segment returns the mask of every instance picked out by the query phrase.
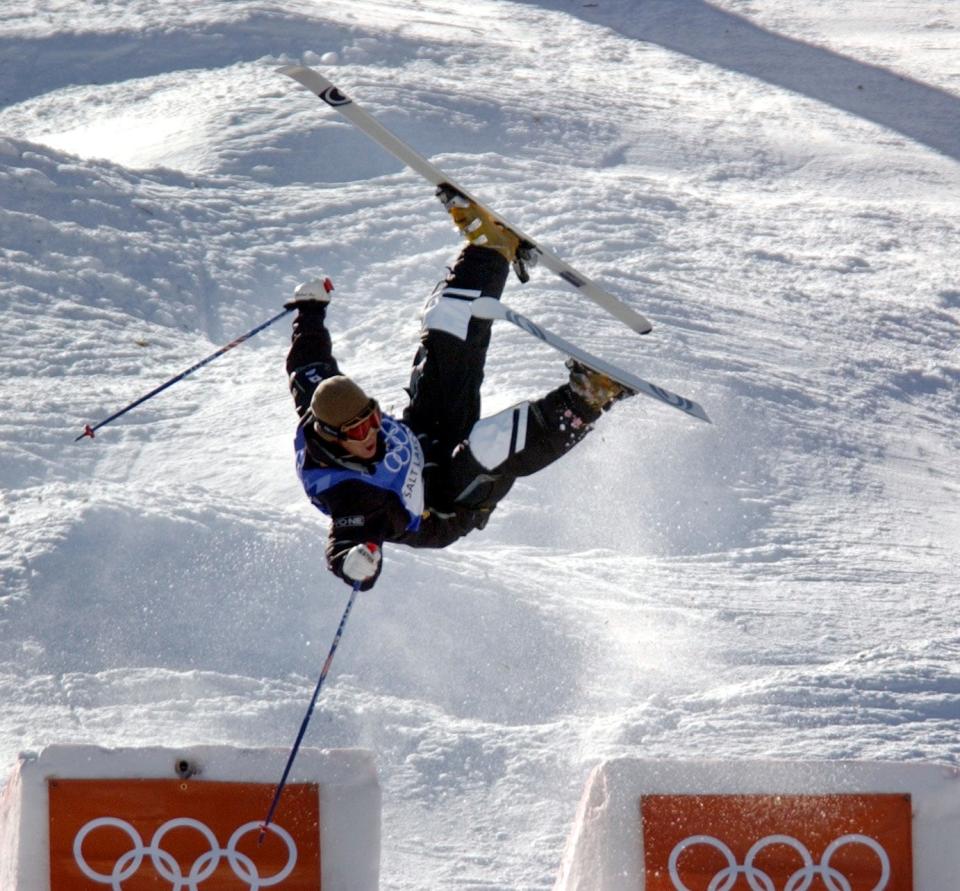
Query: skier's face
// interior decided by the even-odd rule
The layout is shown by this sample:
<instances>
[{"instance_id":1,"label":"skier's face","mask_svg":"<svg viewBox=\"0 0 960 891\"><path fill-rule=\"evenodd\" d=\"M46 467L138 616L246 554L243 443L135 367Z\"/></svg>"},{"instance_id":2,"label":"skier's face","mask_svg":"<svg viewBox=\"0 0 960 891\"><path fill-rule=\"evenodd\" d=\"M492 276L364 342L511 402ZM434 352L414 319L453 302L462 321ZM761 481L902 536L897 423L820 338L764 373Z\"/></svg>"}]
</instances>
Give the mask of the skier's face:
<instances>
[{"instance_id":1,"label":"skier's face","mask_svg":"<svg viewBox=\"0 0 960 891\"><path fill-rule=\"evenodd\" d=\"M351 439L341 440L341 445L346 452L362 460L368 460L374 457L377 451L379 425L375 426L371 426L365 438L361 440Z\"/></svg>"},{"instance_id":2,"label":"skier's face","mask_svg":"<svg viewBox=\"0 0 960 891\"><path fill-rule=\"evenodd\" d=\"M378 449L378 435L381 425L381 413L376 400L371 399L365 409L353 419L336 429L324 427L321 431L327 430L331 435L335 435L337 440L345 451L352 456L364 460L368 460L374 457ZM321 425L319 419L316 424Z\"/></svg>"}]
</instances>

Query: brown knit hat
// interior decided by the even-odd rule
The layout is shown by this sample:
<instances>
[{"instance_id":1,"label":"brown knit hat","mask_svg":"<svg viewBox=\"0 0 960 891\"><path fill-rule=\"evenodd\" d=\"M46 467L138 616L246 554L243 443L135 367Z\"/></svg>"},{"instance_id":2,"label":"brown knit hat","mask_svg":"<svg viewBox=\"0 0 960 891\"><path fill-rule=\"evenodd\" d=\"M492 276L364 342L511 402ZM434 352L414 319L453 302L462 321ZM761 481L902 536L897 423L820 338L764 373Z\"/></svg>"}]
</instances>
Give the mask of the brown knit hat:
<instances>
[{"instance_id":1,"label":"brown knit hat","mask_svg":"<svg viewBox=\"0 0 960 891\"><path fill-rule=\"evenodd\" d=\"M311 400L311 411L315 419L332 428L339 428L344 424L356 418L370 405L372 399L353 381L344 375L337 375L323 380L315 390Z\"/></svg>"}]
</instances>

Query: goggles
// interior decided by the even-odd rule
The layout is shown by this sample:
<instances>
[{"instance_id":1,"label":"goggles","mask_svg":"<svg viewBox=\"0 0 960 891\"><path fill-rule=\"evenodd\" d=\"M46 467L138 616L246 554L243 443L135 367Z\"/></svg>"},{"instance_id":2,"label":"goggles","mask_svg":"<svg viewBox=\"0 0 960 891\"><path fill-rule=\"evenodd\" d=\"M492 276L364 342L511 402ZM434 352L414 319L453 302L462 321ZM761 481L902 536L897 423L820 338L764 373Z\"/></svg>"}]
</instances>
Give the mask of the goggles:
<instances>
[{"instance_id":1,"label":"goggles","mask_svg":"<svg viewBox=\"0 0 960 891\"><path fill-rule=\"evenodd\" d=\"M338 440L345 440L362 441L366 439L372 430L379 430L381 426L381 416L379 404L372 398L368 404L358 415L337 427L328 424L316 418L314 423L321 431Z\"/></svg>"}]
</instances>

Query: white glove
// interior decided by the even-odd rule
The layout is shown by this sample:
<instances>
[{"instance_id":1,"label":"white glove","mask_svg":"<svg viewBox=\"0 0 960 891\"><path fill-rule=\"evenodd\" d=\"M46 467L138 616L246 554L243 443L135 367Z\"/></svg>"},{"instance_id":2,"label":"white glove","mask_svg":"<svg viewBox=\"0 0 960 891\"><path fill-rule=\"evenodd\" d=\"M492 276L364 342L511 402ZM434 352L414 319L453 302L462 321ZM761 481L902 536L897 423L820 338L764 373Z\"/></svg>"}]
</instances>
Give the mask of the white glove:
<instances>
[{"instance_id":1,"label":"white glove","mask_svg":"<svg viewBox=\"0 0 960 891\"><path fill-rule=\"evenodd\" d=\"M342 563L342 572L345 577L355 582L364 582L375 576L381 563L381 552L379 547L373 543L357 544L348 551Z\"/></svg>"},{"instance_id":2,"label":"white glove","mask_svg":"<svg viewBox=\"0 0 960 891\"><path fill-rule=\"evenodd\" d=\"M319 305L329 303L334 286L330 278L324 277L301 283L295 289L293 298L285 303L284 307L288 309L301 307L305 305Z\"/></svg>"}]
</instances>

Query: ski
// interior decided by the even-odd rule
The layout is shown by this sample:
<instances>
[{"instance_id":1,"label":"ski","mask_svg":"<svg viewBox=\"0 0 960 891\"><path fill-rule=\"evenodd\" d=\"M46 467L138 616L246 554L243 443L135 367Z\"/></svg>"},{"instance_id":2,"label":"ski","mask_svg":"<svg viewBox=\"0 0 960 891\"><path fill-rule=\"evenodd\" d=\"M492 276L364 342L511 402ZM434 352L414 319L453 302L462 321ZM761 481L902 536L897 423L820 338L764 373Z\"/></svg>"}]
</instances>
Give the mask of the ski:
<instances>
[{"instance_id":1,"label":"ski","mask_svg":"<svg viewBox=\"0 0 960 891\"><path fill-rule=\"evenodd\" d=\"M435 186L448 185L485 209L502 225L508 228L531 247L532 260L541 264L639 334L647 334L652 328L651 322L559 257L482 203L443 171L382 125L371 115L362 109L319 72L306 66L286 66L277 70L300 83L341 114L355 126L410 168Z\"/></svg>"},{"instance_id":2,"label":"ski","mask_svg":"<svg viewBox=\"0 0 960 891\"><path fill-rule=\"evenodd\" d=\"M606 375L627 388L646 395L703 421L710 423L708 415L698 403L645 380L584 350L536 324L500 301L490 297L481 297L471 301L471 314L477 318L508 321L559 351L571 357L592 369Z\"/></svg>"}]
</instances>

